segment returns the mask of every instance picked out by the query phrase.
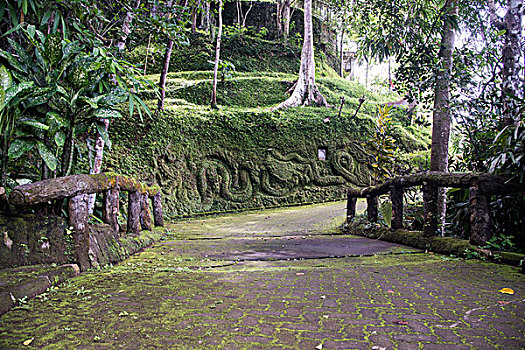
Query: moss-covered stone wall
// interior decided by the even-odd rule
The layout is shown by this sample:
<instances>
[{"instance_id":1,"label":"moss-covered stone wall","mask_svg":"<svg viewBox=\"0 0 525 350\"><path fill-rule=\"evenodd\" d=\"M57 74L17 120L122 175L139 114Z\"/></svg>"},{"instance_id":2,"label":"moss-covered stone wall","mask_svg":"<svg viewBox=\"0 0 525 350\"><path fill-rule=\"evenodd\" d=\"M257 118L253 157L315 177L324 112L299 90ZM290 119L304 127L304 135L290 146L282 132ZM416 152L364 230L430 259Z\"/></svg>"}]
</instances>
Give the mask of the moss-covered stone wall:
<instances>
[{"instance_id":1,"label":"moss-covered stone wall","mask_svg":"<svg viewBox=\"0 0 525 350\"><path fill-rule=\"evenodd\" d=\"M69 229L65 218L56 216L33 214L21 214L12 212L0 212L0 230L2 237L0 244L0 268L42 264L59 264L76 263L73 232ZM89 227L89 256L92 267L101 266L121 261L145 247L159 240L167 233L163 227L156 227L149 231L142 231L138 234L125 234L123 231L117 239L113 233L110 226L105 224L96 225L92 224Z\"/></svg>"},{"instance_id":2,"label":"moss-covered stone wall","mask_svg":"<svg viewBox=\"0 0 525 350\"><path fill-rule=\"evenodd\" d=\"M363 186L370 184L369 153L361 141L371 130L371 119L358 116L354 118L343 117L337 118L337 110L305 108L295 113L283 113L254 109L212 111L206 107L196 108L179 108L147 121L119 119L111 128L114 145L105 162L107 169L134 176L142 180L157 183L162 187L165 214L171 217L196 213L236 210L340 199L344 198L346 185ZM326 149L326 160L318 160L319 148Z\"/></svg>"},{"instance_id":3,"label":"moss-covered stone wall","mask_svg":"<svg viewBox=\"0 0 525 350\"><path fill-rule=\"evenodd\" d=\"M12 212L8 213L0 212L0 232L2 236L0 244L0 267L18 266L38 264L44 263L47 264L53 263L62 264L74 262L74 249L71 233L64 218L53 216L46 216L34 214L17 214Z\"/></svg>"}]
</instances>

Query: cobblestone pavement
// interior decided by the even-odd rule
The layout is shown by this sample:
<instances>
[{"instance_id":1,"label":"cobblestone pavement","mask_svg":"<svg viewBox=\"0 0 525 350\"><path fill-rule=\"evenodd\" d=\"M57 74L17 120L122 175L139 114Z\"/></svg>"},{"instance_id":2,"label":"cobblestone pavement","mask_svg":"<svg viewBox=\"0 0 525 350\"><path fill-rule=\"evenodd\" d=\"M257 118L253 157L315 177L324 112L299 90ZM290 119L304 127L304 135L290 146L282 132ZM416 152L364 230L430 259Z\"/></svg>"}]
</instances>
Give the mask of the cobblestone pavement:
<instances>
[{"instance_id":1,"label":"cobblestone pavement","mask_svg":"<svg viewBox=\"0 0 525 350\"><path fill-rule=\"evenodd\" d=\"M423 252L382 242L343 235L331 235L330 227L342 220L344 202L310 207L249 213L179 222L171 225L169 237L116 266L86 273L0 317L0 349L11 349L347 349L525 349L525 278L515 268L473 260L463 260ZM514 289L515 295L502 294L498 291L505 287Z\"/></svg>"}]
</instances>

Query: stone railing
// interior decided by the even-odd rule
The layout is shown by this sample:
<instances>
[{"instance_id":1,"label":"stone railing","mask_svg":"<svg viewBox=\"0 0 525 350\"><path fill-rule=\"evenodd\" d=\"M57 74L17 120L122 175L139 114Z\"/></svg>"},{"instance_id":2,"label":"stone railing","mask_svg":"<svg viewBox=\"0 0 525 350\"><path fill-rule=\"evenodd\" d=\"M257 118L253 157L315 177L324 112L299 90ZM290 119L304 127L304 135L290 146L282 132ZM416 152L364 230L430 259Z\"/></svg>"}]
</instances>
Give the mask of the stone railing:
<instances>
[{"instance_id":1,"label":"stone railing","mask_svg":"<svg viewBox=\"0 0 525 350\"><path fill-rule=\"evenodd\" d=\"M103 222L109 225L113 234L118 240L119 232L118 216L119 210L119 192L124 191L128 192L128 206L127 233L138 234L141 228L145 230L152 230L152 223L148 200L152 199L153 217L153 226L164 226L161 199L161 192L159 186L147 186L132 178L120 175L105 173L106 174L89 175L85 174L45 180L15 187L9 196L9 204L18 207L27 207L46 204L56 200L68 199L68 224L72 228L74 237L76 258L82 270L90 267L89 255L88 198L90 194L103 193Z\"/></svg>"},{"instance_id":2,"label":"stone railing","mask_svg":"<svg viewBox=\"0 0 525 350\"><path fill-rule=\"evenodd\" d=\"M436 193L436 189L441 187L456 188L469 188L470 221L471 225L471 243L477 245L484 245L491 235L490 219L489 196L521 193L525 193L525 184L510 181L502 177L483 173L462 173L428 172L392 178L379 185L362 188L353 188L348 191L347 218L348 223L355 215L357 198L367 198L367 213L369 221L376 222L378 218L378 196L389 193L392 205L392 212L391 229L403 229L403 200L405 189L422 185L425 217L423 234L428 237L435 235L438 227L438 221L436 215L437 205L430 194Z\"/></svg>"}]
</instances>

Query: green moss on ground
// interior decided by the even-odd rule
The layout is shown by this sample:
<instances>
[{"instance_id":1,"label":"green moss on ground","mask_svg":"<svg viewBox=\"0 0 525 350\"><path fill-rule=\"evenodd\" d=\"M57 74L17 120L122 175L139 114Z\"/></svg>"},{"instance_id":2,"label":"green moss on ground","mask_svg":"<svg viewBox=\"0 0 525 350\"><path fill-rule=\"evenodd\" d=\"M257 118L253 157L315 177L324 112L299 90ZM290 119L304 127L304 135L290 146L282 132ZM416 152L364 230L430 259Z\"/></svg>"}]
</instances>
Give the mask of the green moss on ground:
<instances>
[{"instance_id":1,"label":"green moss on ground","mask_svg":"<svg viewBox=\"0 0 525 350\"><path fill-rule=\"evenodd\" d=\"M487 276L505 276L505 286L511 285L517 290L520 279L514 269L476 262L443 260L440 256L426 254L321 260L260 262L229 265L225 262L174 258L164 245L156 245L153 249L137 255L112 268L84 274L28 303L26 309L14 310L3 316L0 323L0 346L11 349L24 348L23 342L32 338L31 348L57 349L95 347L100 348L146 348L183 349L277 347L303 347L331 341L348 342L349 336L362 348L369 348L375 344L384 344L373 335L380 332L388 337L407 336L435 337L434 333L460 319L473 302L493 305L504 296L489 297L501 287L501 281L488 281ZM410 328L421 324L410 315L427 316L417 331ZM397 326L393 331L392 320L406 320L409 326ZM500 309L496 315L486 322L494 322L508 313ZM434 338L434 344L447 344L446 338ZM445 307L438 302L425 301L430 298L447 302ZM461 327L457 333L462 337L469 336ZM461 293L452 292L456 287ZM467 271L475 271L467 277ZM509 312L515 309L509 304Z\"/></svg>"}]
</instances>

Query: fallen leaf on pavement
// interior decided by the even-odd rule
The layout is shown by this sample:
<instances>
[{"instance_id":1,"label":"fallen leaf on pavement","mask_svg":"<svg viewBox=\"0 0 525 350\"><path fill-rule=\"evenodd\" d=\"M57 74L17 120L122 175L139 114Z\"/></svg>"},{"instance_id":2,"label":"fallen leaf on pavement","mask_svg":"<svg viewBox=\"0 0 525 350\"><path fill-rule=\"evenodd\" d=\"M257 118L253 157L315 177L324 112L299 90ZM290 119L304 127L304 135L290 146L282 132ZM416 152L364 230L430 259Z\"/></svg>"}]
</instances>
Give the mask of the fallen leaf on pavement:
<instances>
[{"instance_id":1,"label":"fallen leaf on pavement","mask_svg":"<svg viewBox=\"0 0 525 350\"><path fill-rule=\"evenodd\" d=\"M408 325L408 322L403 320L394 320L393 322L394 324L403 325Z\"/></svg>"}]
</instances>

